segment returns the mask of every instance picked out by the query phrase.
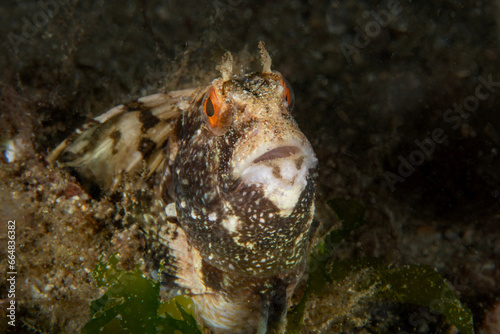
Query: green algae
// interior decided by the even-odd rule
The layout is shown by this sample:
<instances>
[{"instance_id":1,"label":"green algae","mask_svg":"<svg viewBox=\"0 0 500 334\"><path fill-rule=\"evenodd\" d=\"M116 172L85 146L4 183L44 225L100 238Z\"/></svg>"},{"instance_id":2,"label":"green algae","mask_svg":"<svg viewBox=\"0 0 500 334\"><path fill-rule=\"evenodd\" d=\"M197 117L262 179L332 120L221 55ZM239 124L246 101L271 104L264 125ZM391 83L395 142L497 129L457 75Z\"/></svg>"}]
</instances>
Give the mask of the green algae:
<instances>
[{"instance_id":1,"label":"green algae","mask_svg":"<svg viewBox=\"0 0 500 334\"><path fill-rule=\"evenodd\" d=\"M466 306L461 303L459 298L454 292L446 280L433 268L426 265L414 264L395 267L384 265L380 260L372 258L362 258L358 259L348 259L335 262L329 268L329 278L334 281L341 281L354 274L359 274L356 289L359 293L372 288L374 299L413 304L425 307L432 311L443 315L463 334L470 334L474 333L472 312Z\"/></svg>"},{"instance_id":2,"label":"green algae","mask_svg":"<svg viewBox=\"0 0 500 334\"><path fill-rule=\"evenodd\" d=\"M305 304L312 294L320 295L325 293L325 286L333 282L341 282L355 277L354 288L359 293L371 292L370 298L381 301L386 300L423 306L434 312L442 314L463 334L473 334L474 330L472 312L463 304L445 279L433 268L429 266L416 264L393 267L376 258L351 258L332 262L332 255L334 248L354 230L365 224L364 216L365 210L362 204L356 201L348 199L335 199L327 202L342 222L341 228L330 232L318 246L310 253L310 273L306 290L303 297L296 307L288 313L287 334L295 334L299 333L305 310Z\"/></svg>"},{"instance_id":3,"label":"green algae","mask_svg":"<svg viewBox=\"0 0 500 334\"><path fill-rule=\"evenodd\" d=\"M113 254L106 263L99 260L93 272L93 276L98 286L107 288L106 293L100 298L91 303L91 318L83 328L82 333L169 333L174 333L178 331L185 334L201 334L196 322L192 314L192 302L188 297L178 296L165 303L161 303L159 297L160 283L145 277L137 267L135 271L127 271L121 270L117 266L120 261L118 254Z\"/></svg>"},{"instance_id":4,"label":"green algae","mask_svg":"<svg viewBox=\"0 0 500 334\"><path fill-rule=\"evenodd\" d=\"M380 283L377 288L376 297L401 302L423 306L428 308L432 311L440 313L446 317L462 334L473 334L474 330L472 312L465 306L461 303L459 298L453 291L448 283L434 268L424 265L406 265L401 267L380 269L377 273Z\"/></svg>"}]
</instances>

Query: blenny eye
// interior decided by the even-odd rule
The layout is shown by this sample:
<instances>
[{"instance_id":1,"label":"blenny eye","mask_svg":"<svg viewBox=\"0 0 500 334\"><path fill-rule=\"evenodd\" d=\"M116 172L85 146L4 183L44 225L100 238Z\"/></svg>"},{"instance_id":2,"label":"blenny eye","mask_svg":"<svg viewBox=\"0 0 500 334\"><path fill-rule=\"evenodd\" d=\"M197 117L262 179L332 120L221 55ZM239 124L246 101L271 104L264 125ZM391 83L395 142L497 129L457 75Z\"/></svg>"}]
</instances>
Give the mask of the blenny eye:
<instances>
[{"instance_id":1,"label":"blenny eye","mask_svg":"<svg viewBox=\"0 0 500 334\"><path fill-rule=\"evenodd\" d=\"M213 134L217 135L221 135L225 133L228 129L231 124L232 120L232 113L224 102L224 100L215 87L212 87L208 92L204 98L202 103L204 115L204 119L208 128L210 129Z\"/></svg>"},{"instance_id":2,"label":"blenny eye","mask_svg":"<svg viewBox=\"0 0 500 334\"><path fill-rule=\"evenodd\" d=\"M209 117L209 121L212 126L216 126L218 122L220 116L220 112L222 105L222 99L214 88L211 88L209 92L205 98L203 103L203 107L205 114Z\"/></svg>"},{"instance_id":3,"label":"blenny eye","mask_svg":"<svg viewBox=\"0 0 500 334\"><path fill-rule=\"evenodd\" d=\"M290 111L292 111L294 106L295 102L294 94L291 86L286 79L282 76L280 81L284 89L284 97L288 105L289 112Z\"/></svg>"},{"instance_id":4,"label":"blenny eye","mask_svg":"<svg viewBox=\"0 0 500 334\"><path fill-rule=\"evenodd\" d=\"M209 99L206 99L204 109L206 115L210 117L213 117L215 113L215 108L212 102L211 98L207 98Z\"/></svg>"}]
</instances>

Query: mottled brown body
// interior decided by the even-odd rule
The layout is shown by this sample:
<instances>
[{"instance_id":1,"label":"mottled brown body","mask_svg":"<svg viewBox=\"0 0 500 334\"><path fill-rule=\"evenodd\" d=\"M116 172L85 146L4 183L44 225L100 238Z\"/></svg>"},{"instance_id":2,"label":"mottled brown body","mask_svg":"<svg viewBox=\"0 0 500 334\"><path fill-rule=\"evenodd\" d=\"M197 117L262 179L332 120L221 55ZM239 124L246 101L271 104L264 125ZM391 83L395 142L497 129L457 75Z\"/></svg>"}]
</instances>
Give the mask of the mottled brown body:
<instances>
[{"instance_id":1,"label":"mottled brown body","mask_svg":"<svg viewBox=\"0 0 500 334\"><path fill-rule=\"evenodd\" d=\"M263 71L236 77L231 74L232 60L230 54L226 54L221 69L222 77L203 88L153 95L115 108L96 119L97 125L77 131L76 135L62 143L49 157L52 162L59 158L67 166L75 168L84 178L92 180L107 188L119 183L119 175L140 170L158 179L157 204L167 210L155 214L142 225L146 233L167 247L178 283L192 294L199 316L214 333L250 333L283 332L287 305L295 286L306 269L309 230L314 212L314 182L317 162L310 144L292 119L293 94L287 82L279 73L270 70L270 57L261 45ZM174 198L175 205L167 202Z\"/></svg>"},{"instance_id":2,"label":"mottled brown body","mask_svg":"<svg viewBox=\"0 0 500 334\"><path fill-rule=\"evenodd\" d=\"M280 91L280 74L274 73L265 74L255 73L233 80L222 82L216 80L212 85L219 86L234 121L223 135L216 136L204 126L203 114L200 110L201 100L183 115L179 133L179 150L172 170L178 219L206 261L218 268L244 275L259 276L269 276L289 270L305 259L307 244L306 236L311 221L314 189L313 172L307 174L304 187L291 210L284 213L265 193L262 184L255 182L245 182L234 176L234 162L242 159L268 144L269 150L291 147L290 141L297 141L298 145L305 145L307 141L291 118L288 108ZM273 177L280 174L281 165L273 160L290 159L301 167L304 162L304 152L281 158L264 158L261 164L269 163L274 171Z\"/></svg>"}]
</instances>

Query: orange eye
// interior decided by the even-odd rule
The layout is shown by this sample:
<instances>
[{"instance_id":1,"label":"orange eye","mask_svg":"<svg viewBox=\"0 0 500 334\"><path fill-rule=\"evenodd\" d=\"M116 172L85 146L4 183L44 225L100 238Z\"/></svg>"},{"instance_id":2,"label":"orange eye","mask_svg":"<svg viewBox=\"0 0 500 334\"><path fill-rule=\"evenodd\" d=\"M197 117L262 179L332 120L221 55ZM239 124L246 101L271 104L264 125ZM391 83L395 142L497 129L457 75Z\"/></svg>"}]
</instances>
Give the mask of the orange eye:
<instances>
[{"instance_id":1,"label":"orange eye","mask_svg":"<svg viewBox=\"0 0 500 334\"><path fill-rule=\"evenodd\" d=\"M203 108L204 115L204 119L208 128L216 135L222 135L228 129L231 124L232 118L232 113L228 110L228 106L224 104L224 101L222 97L218 92L215 87L212 87L205 97L202 104Z\"/></svg>"},{"instance_id":2,"label":"orange eye","mask_svg":"<svg viewBox=\"0 0 500 334\"><path fill-rule=\"evenodd\" d=\"M203 105L205 115L208 116L208 120L211 126L216 126L219 121L220 117L220 113L222 105L222 98L219 96L214 88L212 88L209 93L205 98Z\"/></svg>"},{"instance_id":3,"label":"orange eye","mask_svg":"<svg viewBox=\"0 0 500 334\"><path fill-rule=\"evenodd\" d=\"M288 81L283 77L282 76L280 81L284 89L284 97L288 105L288 107L290 111L293 109L295 101L294 94L290 84L289 85Z\"/></svg>"}]
</instances>

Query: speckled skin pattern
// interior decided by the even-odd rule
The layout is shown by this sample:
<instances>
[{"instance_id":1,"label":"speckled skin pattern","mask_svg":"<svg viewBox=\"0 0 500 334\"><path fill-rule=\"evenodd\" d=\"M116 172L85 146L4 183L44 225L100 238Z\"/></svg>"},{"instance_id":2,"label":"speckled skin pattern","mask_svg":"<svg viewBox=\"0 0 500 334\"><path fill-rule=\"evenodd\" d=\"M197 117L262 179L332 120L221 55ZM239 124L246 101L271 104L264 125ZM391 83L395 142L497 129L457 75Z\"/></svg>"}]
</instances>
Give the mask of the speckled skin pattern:
<instances>
[{"instance_id":1,"label":"speckled skin pattern","mask_svg":"<svg viewBox=\"0 0 500 334\"><path fill-rule=\"evenodd\" d=\"M256 332L262 307L262 298L274 299L276 289L283 289L286 296L282 302L285 306L294 288L304 271L307 255L309 231L314 212L314 181L316 170L316 159L308 141L300 131L290 115L291 109L283 95L284 81L279 73L255 73L226 81L216 79L198 102L182 116L178 125L178 151L171 170L178 220L192 245L198 250L202 259L203 284L213 292L193 298L202 317L216 332L225 333L233 332L250 333ZM220 112L232 120L221 132L213 133L203 111L204 102L210 95L211 89L221 95L223 101ZM268 184L255 182L255 178L244 173L255 166L261 173L269 172L270 183L277 182L281 198L276 199L276 193ZM281 181L293 186L287 190L283 189ZM291 203L282 200L287 196L292 198ZM283 326L278 324L276 331L281 332Z\"/></svg>"},{"instance_id":2,"label":"speckled skin pattern","mask_svg":"<svg viewBox=\"0 0 500 334\"><path fill-rule=\"evenodd\" d=\"M200 107L196 106L183 115L179 133L180 147L172 170L178 218L190 239L208 263L222 270L253 276L269 276L290 270L306 257L307 237L313 213L315 161L308 169L303 188L292 210L281 210L265 193L263 185L253 182L245 182L235 177L233 171L235 162L240 160L267 145L271 148L288 145L293 141L312 152L306 139L295 124L283 99L279 81L280 74L275 73L264 75L258 73L225 82L217 80L211 84L221 90L227 105L227 113L233 113L233 122L223 135L215 136L205 125ZM264 162L274 168L274 175L279 179L282 162L277 159ZM281 159L290 159L300 169L305 162L302 153Z\"/></svg>"}]
</instances>

